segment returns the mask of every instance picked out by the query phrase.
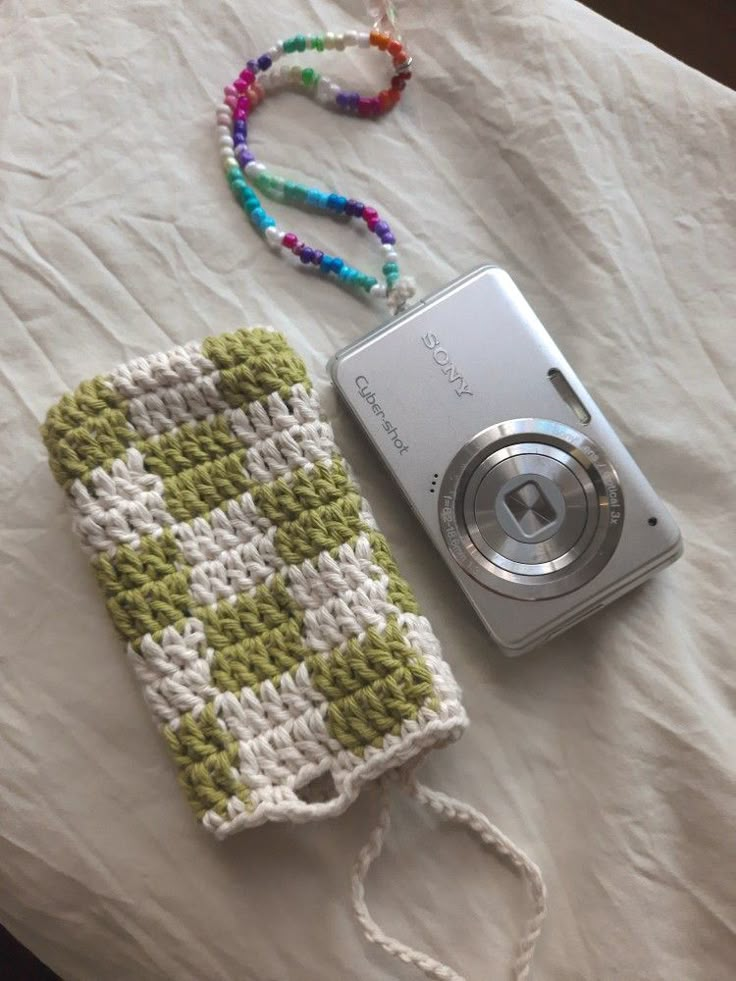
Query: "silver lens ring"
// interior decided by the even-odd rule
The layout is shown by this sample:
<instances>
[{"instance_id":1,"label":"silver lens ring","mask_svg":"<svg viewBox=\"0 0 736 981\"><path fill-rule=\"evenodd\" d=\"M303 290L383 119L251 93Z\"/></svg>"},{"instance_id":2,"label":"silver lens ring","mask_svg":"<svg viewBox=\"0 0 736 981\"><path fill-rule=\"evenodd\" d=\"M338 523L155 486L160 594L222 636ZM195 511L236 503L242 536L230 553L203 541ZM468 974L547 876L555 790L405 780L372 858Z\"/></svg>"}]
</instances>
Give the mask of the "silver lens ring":
<instances>
[{"instance_id":1,"label":"silver lens ring","mask_svg":"<svg viewBox=\"0 0 736 981\"><path fill-rule=\"evenodd\" d=\"M470 575L484 586L504 595L527 600L550 598L571 592L588 582L608 563L620 539L624 517L623 493L615 470L598 445L581 432L551 420L521 419L500 423L480 432L459 451L446 471L440 488L439 515L441 529L452 558Z\"/></svg>"}]
</instances>

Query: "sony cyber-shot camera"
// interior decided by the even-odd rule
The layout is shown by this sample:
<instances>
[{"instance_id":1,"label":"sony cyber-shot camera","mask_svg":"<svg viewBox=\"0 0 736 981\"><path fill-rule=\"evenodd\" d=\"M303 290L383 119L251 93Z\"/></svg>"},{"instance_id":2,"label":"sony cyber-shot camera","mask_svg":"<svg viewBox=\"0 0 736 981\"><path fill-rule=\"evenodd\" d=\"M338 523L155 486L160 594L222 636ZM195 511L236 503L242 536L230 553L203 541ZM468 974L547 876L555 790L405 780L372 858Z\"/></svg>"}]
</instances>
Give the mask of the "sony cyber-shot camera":
<instances>
[{"instance_id":1,"label":"sony cyber-shot camera","mask_svg":"<svg viewBox=\"0 0 736 981\"><path fill-rule=\"evenodd\" d=\"M665 507L506 272L483 266L337 354L330 365L334 384L384 461L494 640L508 654L524 653L590 615L678 558L682 550L680 532Z\"/></svg>"}]
</instances>

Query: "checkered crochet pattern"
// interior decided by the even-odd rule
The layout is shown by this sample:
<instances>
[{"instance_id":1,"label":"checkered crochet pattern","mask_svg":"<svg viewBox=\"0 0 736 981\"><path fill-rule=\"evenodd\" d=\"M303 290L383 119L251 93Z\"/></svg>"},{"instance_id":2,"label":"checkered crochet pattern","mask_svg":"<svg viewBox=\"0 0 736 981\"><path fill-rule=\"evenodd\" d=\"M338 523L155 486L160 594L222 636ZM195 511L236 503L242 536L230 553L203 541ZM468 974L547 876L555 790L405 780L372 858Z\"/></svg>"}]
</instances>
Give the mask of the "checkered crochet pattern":
<instances>
[{"instance_id":1,"label":"checkered crochet pattern","mask_svg":"<svg viewBox=\"0 0 736 981\"><path fill-rule=\"evenodd\" d=\"M199 820L219 837L270 820L304 821L341 813L367 782L462 732L467 722L458 689L434 637L337 448L303 364L279 333L257 326L134 361L82 385L51 409L42 431L53 472L69 495L75 528L90 556L112 619L123 637L146 699L176 763L179 779ZM332 777L328 799L314 790Z\"/></svg>"}]
</instances>

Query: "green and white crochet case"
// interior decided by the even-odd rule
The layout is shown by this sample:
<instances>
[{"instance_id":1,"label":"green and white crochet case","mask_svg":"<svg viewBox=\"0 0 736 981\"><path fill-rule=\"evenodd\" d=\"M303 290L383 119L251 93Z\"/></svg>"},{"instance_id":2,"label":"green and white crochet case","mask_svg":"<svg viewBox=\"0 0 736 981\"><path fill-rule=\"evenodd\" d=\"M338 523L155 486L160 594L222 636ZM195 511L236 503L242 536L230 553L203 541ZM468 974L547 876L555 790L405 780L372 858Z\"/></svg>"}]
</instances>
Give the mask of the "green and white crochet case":
<instances>
[{"instance_id":1,"label":"green and white crochet case","mask_svg":"<svg viewBox=\"0 0 736 981\"><path fill-rule=\"evenodd\" d=\"M428 621L423 617L337 447L303 365L281 334L259 327L207 339L129 363L81 385L50 410L42 432L54 474L69 496L74 526L90 558L113 621L125 640L145 697L175 761L183 788L200 822L219 837L270 820L306 821L344 811L366 782L461 733L467 722L460 694ZM334 790L328 800L315 799L308 785L331 776Z\"/></svg>"}]
</instances>

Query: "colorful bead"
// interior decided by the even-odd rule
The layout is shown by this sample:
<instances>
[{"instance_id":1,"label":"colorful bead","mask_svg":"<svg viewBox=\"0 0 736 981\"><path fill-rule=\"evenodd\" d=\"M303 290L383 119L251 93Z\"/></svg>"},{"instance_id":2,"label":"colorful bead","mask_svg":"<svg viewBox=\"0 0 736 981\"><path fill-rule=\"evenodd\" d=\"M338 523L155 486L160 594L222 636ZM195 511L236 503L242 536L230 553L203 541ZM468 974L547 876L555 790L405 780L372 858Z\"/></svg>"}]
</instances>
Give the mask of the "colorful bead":
<instances>
[{"instance_id":1,"label":"colorful bead","mask_svg":"<svg viewBox=\"0 0 736 981\"><path fill-rule=\"evenodd\" d=\"M335 192L325 192L273 174L257 161L248 146L248 117L265 96L264 87L256 81L260 72L269 87L292 82L321 102L369 119L391 110L399 100L411 73L408 69L411 60L399 40L377 30L370 33L350 31L345 33L307 36L299 34L278 43L256 59L249 60L237 78L224 89L224 102L217 108L218 141L224 168L233 193L253 224L263 235L270 247L289 249L305 266L312 265L324 274L334 274L345 284L375 296L388 296L390 302L395 288L394 308L399 306L410 292L402 281L394 247L396 240L388 222L380 218L376 209ZM337 256L331 256L300 241L293 232L283 233L262 206L257 194L244 178L271 197L361 219L382 245L384 286L377 279L350 266ZM269 71L282 55L305 51L342 50L356 45L386 51L393 62L394 70L389 86L373 96L364 96L357 92L344 90L311 67L279 67Z\"/></svg>"}]
</instances>

